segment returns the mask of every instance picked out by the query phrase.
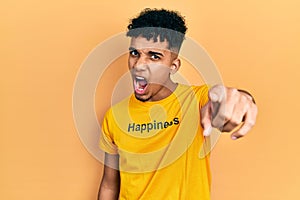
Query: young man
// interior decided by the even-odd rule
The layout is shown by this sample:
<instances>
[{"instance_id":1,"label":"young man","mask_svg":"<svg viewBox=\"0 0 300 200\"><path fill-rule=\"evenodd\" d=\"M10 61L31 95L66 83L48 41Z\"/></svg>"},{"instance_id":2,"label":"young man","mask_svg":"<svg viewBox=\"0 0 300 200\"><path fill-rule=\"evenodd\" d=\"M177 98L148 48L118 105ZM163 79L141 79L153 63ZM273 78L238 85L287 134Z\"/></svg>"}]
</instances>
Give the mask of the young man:
<instances>
[{"instance_id":1,"label":"young man","mask_svg":"<svg viewBox=\"0 0 300 200\"><path fill-rule=\"evenodd\" d=\"M209 136L212 126L227 131L231 131L244 122L231 136L233 140L245 135L255 123L257 108L250 94L233 88L229 88L218 85L210 88L206 85L200 86L189 86L176 83L171 80L170 75L177 72L181 63L178 55L186 30L185 22L178 12L164 10L146 9L136 18L132 19L128 29L127 36L131 37L129 52L128 64L132 77L134 89L134 94L115 105L107 111L102 126L102 133L99 146L105 151L105 163L103 177L99 191L99 200L119 199L124 200L150 199L159 200L179 200L183 199L196 200L210 200L210 180L209 155L204 158L199 158L199 152L205 140Z\"/></svg>"}]
</instances>

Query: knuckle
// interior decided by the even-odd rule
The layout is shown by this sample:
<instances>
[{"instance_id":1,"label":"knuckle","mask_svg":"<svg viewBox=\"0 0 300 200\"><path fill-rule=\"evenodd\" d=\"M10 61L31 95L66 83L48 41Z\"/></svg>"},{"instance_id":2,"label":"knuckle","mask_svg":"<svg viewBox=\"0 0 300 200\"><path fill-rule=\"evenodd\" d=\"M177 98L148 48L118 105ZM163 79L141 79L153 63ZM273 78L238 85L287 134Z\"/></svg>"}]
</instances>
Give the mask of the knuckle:
<instances>
[{"instance_id":1,"label":"knuckle","mask_svg":"<svg viewBox=\"0 0 300 200\"><path fill-rule=\"evenodd\" d=\"M238 98L239 100L238 91L234 88L227 88L227 90L225 94L225 96L227 103L235 103Z\"/></svg>"},{"instance_id":2,"label":"knuckle","mask_svg":"<svg viewBox=\"0 0 300 200\"><path fill-rule=\"evenodd\" d=\"M252 103L252 102L247 96L243 95L241 95L240 99L242 103Z\"/></svg>"},{"instance_id":3,"label":"knuckle","mask_svg":"<svg viewBox=\"0 0 300 200\"><path fill-rule=\"evenodd\" d=\"M253 127L255 124L255 120L249 120L247 123L249 127Z\"/></svg>"},{"instance_id":4,"label":"knuckle","mask_svg":"<svg viewBox=\"0 0 300 200\"><path fill-rule=\"evenodd\" d=\"M234 94L238 94L239 93L237 89L235 88L229 88L232 93Z\"/></svg>"},{"instance_id":5,"label":"knuckle","mask_svg":"<svg viewBox=\"0 0 300 200\"><path fill-rule=\"evenodd\" d=\"M222 120L226 120L227 121L231 119L231 113L229 111L225 111L219 114L219 118Z\"/></svg>"},{"instance_id":6,"label":"knuckle","mask_svg":"<svg viewBox=\"0 0 300 200\"><path fill-rule=\"evenodd\" d=\"M212 122L212 126L218 128L222 127L224 123L223 124L223 120L220 120L218 117L216 120L215 118Z\"/></svg>"},{"instance_id":7,"label":"knuckle","mask_svg":"<svg viewBox=\"0 0 300 200\"><path fill-rule=\"evenodd\" d=\"M230 122L231 125L235 127L237 126L242 122L240 120L236 119L231 119Z\"/></svg>"},{"instance_id":8,"label":"knuckle","mask_svg":"<svg viewBox=\"0 0 300 200\"><path fill-rule=\"evenodd\" d=\"M235 88L228 88L227 91L228 96L234 96L238 94L238 90Z\"/></svg>"},{"instance_id":9,"label":"knuckle","mask_svg":"<svg viewBox=\"0 0 300 200\"><path fill-rule=\"evenodd\" d=\"M219 129L223 127L220 123L216 122L213 122L212 125L212 127L217 128Z\"/></svg>"},{"instance_id":10,"label":"knuckle","mask_svg":"<svg viewBox=\"0 0 300 200\"><path fill-rule=\"evenodd\" d=\"M253 103L249 98L243 95L240 95L239 102L245 109L246 110L248 110L251 106Z\"/></svg>"},{"instance_id":11,"label":"knuckle","mask_svg":"<svg viewBox=\"0 0 300 200\"><path fill-rule=\"evenodd\" d=\"M226 120L227 122L226 116L223 114L217 114L219 115L214 118L215 120L213 121L219 121L224 120L225 121Z\"/></svg>"}]
</instances>

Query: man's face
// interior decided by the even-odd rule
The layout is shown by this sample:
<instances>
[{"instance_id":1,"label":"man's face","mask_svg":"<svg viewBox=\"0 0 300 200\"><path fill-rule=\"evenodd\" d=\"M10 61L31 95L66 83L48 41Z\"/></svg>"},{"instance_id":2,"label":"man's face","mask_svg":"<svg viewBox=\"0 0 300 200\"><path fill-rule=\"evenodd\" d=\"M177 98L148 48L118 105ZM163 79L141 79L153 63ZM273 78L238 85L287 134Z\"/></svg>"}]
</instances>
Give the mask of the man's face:
<instances>
[{"instance_id":1,"label":"man's face","mask_svg":"<svg viewBox=\"0 0 300 200\"><path fill-rule=\"evenodd\" d=\"M170 73L175 73L178 69L180 65L180 62L176 54L171 52L168 48L168 43L166 40L162 42L160 41L154 42L153 39L149 40L143 37L132 37L129 49L129 54L128 65L131 72L132 77L133 81L134 91L136 98L142 101L155 101L160 100L170 95L174 88L174 84L170 78Z\"/></svg>"}]
</instances>

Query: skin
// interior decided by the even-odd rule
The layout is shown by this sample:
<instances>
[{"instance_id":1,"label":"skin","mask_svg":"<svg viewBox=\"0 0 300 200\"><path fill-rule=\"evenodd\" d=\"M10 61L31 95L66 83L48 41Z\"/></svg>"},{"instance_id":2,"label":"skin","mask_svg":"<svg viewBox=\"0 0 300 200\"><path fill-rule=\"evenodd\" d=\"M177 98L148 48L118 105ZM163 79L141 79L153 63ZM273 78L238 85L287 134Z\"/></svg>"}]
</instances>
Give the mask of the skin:
<instances>
[{"instance_id":1,"label":"skin","mask_svg":"<svg viewBox=\"0 0 300 200\"><path fill-rule=\"evenodd\" d=\"M141 91L137 91L135 86L134 88L136 98L143 102L152 101L159 101L169 96L176 88L178 85L171 80L170 75L176 73L180 67L181 62L177 55L175 48L172 52L168 47L168 41L161 41L155 42L152 40L148 40L142 37L132 38L129 50L128 66L131 73L134 85L136 85L136 77L143 77L147 82L146 88ZM240 92L234 88L227 87L220 85L214 85L209 91L209 102L200 110L201 116L201 123L204 130L204 136L209 136L213 126L225 132L233 132L230 137L234 140L245 136L255 124L257 113L257 107L252 98L248 93ZM118 155L113 155L105 154L105 164L103 177L99 191L99 200L103 200L118 199L120 188L120 174L116 167L108 167L113 165L118 167Z\"/></svg>"},{"instance_id":2,"label":"skin","mask_svg":"<svg viewBox=\"0 0 300 200\"><path fill-rule=\"evenodd\" d=\"M209 136L212 129L212 127L218 128L224 132L233 132L230 137L235 140L244 136L248 133L255 124L258 110L257 111L257 106L254 102L252 97L246 93L240 92L236 89L227 87L221 85L217 85L212 87L209 91L209 100L207 104L201 109L201 124L204 129L203 136Z\"/></svg>"},{"instance_id":3,"label":"skin","mask_svg":"<svg viewBox=\"0 0 300 200\"><path fill-rule=\"evenodd\" d=\"M144 92L139 93L135 91L136 98L142 101L158 101L168 97L176 88L178 85L171 80L170 75L176 73L180 66L180 60L175 53L168 49L168 43L166 40L162 42L153 42L153 40L148 41L146 38L140 37L132 38L129 50L129 54L128 65L130 71L134 82L135 77L144 77L148 83L147 87Z\"/></svg>"},{"instance_id":4,"label":"skin","mask_svg":"<svg viewBox=\"0 0 300 200\"><path fill-rule=\"evenodd\" d=\"M106 153L105 154L105 162L102 180L100 186L98 196L98 200L117 200L119 196L120 186L120 176L118 168L119 155L113 155Z\"/></svg>"}]
</instances>

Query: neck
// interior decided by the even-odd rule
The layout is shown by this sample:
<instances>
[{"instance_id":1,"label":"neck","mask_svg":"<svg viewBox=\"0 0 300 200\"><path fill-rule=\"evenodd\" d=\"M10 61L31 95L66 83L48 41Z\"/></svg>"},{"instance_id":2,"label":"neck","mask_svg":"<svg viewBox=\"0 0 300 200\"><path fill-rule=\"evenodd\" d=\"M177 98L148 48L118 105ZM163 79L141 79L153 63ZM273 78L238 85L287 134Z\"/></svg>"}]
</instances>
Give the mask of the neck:
<instances>
[{"instance_id":1,"label":"neck","mask_svg":"<svg viewBox=\"0 0 300 200\"><path fill-rule=\"evenodd\" d=\"M148 100L150 101L159 101L164 99L171 95L175 90L177 88L178 84L173 82L174 81L168 81L170 82L166 83L164 87L162 88L161 89L156 95L152 96L152 98Z\"/></svg>"}]
</instances>

